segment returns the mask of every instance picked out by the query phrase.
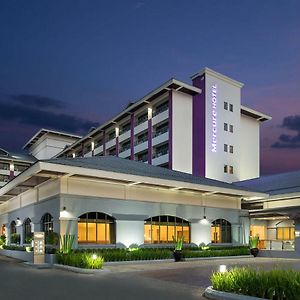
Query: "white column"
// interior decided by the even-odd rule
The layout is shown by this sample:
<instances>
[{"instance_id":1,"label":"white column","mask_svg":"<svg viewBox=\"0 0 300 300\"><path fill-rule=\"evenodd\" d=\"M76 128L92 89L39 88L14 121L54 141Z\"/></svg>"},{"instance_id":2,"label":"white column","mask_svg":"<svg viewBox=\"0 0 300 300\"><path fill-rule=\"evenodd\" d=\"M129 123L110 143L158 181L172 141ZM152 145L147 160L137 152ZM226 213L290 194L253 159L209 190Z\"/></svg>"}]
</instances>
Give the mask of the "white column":
<instances>
[{"instance_id":1,"label":"white column","mask_svg":"<svg viewBox=\"0 0 300 300\"><path fill-rule=\"evenodd\" d=\"M128 247L132 244L137 244L139 245L144 243L144 221L133 221L121 220L117 220L116 223L116 244L120 243Z\"/></svg>"},{"instance_id":2,"label":"white column","mask_svg":"<svg viewBox=\"0 0 300 300\"><path fill-rule=\"evenodd\" d=\"M196 223L191 223L191 243L198 245L202 243L206 244L205 245L211 242L211 225L209 221L206 221L202 220L204 221L194 222Z\"/></svg>"}]
</instances>

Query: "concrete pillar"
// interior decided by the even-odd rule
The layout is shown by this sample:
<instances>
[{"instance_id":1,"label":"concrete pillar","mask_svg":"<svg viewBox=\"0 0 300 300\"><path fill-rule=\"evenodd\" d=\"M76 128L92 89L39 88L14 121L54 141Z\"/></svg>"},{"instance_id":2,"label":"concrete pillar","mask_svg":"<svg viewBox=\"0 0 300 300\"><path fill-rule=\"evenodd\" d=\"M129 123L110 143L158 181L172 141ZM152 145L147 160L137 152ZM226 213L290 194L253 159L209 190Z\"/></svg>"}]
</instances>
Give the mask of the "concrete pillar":
<instances>
[{"instance_id":1,"label":"concrete pillar","mask_svg":"<svg viewBox=\"0 0 300 300\"><path fill-rule=\"evenodd\" d=\"M57 231L60 236L62 236L66 234L72 234L75 236L73 246L74 249L78 247L78 219L76 218L60 218L59 223L60 221L60 229L61 230Z\"/></svg>"},{"instance_id":2,"label":"concrete pillar","mask_svg":"<svg viewBox=\"0 0 300 300\"><path fill-rule=\"evenodd\" d=\"M198 245L202 243L206 244L205 245L211 242L211 225L209 221L205 220L200 220L197 222L192 222L190 227L191 231L191 243Z\"/></svg>"},{"instance_id":3,"label":"concrete pillar","mask_svg":"<svg viewBox=\"0 0 300 300\"><path fill-rule=\"evenodd\" d=\"M240 229L240 225L238 224L234 224L231 226L232 234L232 242L233 244L237 244L241 243L240 240L241 240L240 235L241 234Z\"/></svg>"},{"instance_id":4,"label":"concrete pillar","mask_svg":"<svg viewBox=\"0 0 300 300\"><path fill-rule=\"evenodd\" d=\"M300 254L300 219L296 219L294 220L295 228L295 251L299 256Z\"/></svg>"},{"instance_id":5,"label":"concrete pillar","mask_svg":"<svg viewBox=\"0 0 300 300\"><path fill-rule=\"evenodd\" d=\"M128 247L132 244L137 244L139 245L144 243L144 221L133 221L121 220L117 220L116 223L116 244L120 243Z\"/></svg>"}]
</instances>

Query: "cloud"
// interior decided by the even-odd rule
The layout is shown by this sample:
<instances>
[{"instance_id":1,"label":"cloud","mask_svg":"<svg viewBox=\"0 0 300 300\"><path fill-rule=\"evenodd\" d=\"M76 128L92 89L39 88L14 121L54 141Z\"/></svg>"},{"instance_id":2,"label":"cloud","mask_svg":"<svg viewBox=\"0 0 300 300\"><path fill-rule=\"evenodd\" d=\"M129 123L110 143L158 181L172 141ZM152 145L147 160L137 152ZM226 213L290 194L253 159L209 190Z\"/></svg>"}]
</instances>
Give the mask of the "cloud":
<instances>
[{"instance_id":1,"label":"cloud","mask_svg":"<svg viewBox=\"0 0 300 300\"><path fill-rule=\"evenodd\" d=\"M20 94L22 95L11 95L9 98L16 102L20 104L38 108L51 108L58 109L65 108L66 104L62 101L47 97L36 95L24 94Z\"/></svg>"},{"instance_id":2,"label":"cloud","mask_svg":"<svg viewBox=\"0 0 300 300\"><path fill-rule=\"evenodd\" d=\"M297 115L293 116L289 116L284 118L281 127L292 131L296 131L296 135L285 134L281 134L279 137L278 141L277 141L271 146L274 148L300 148L300 115Z\"/></svg>"},{"instance_id":3,"label":"cloud","mask_svg":"<svg viewBox=\"0 0 300 300\"><path fill-rule=\"evenodd\" d=\"M45 128L67 131L75 133L88 131L92 127L98 126L98 124L94 122L64 113L58 113L43 109L64 107L66 105L62 102L57 102L50 98L31 95L29 98L23 97L24 95L14 96L14 102L10 102L4 101L0 102L0 120L3 121L15 122L20 124L32 126L40 128L44 127ZM23 105L27 101L26 99L32 99L29 101L32 105ZM38 105L42 99L47 100L43 105Z\"/></svg>"}]
</instances>

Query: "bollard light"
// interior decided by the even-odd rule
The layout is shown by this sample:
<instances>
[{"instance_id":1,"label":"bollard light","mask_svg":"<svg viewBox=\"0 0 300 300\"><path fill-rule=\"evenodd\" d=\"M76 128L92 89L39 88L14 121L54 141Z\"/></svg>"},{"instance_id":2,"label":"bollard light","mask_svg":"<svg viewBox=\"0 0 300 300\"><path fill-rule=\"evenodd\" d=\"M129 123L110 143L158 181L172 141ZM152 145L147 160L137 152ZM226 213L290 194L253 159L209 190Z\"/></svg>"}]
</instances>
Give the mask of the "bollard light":
<instances>
[{"instance_id":1,"label":"bollard light","mask_svg":"<svg viewBox=\"0 0 300 300\"><path fill-rule=\"evenodd\" d=\"M92 257L93 260L96 260L97 259L97 255L95 254L93 254Z\"/></svg>"},{"instance_id":2,"label":"bollard light","mask_svg":"<svg viewBox=\"0 0 300 300\"><path fill-rule=\"evenodd\" d=\"M220 273L224 273L227 272L227 266L225 265L220 265L219 267L219 271Z\"/></svg>"}]
</instances>

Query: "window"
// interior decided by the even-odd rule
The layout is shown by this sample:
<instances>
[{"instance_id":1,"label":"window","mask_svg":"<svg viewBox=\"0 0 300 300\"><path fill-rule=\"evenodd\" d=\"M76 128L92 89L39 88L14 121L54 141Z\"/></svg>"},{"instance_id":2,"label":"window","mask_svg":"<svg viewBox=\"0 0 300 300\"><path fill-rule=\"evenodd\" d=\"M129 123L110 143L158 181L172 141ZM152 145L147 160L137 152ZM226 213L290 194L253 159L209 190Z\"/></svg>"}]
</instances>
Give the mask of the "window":
<instances>
[{"instance_id":1,"label":"window","mask_svg":"<svg viewBox=\"0 0 300 300\"><path fill-rule=\"evenodd\" d=\"M230 125L229 128L229 130L232 134L233 132L233 125Z\"/></svg>"},{"instance_id":2,"label":"window","mask_svg":"<svg viewBox=\"0 0 300 300\"><path fill-rule=\"evenodd\" d=\"M224 131L228 131L228 124L226 123L224 123Z\"/></svg>"},{"instance_id":3,"label":"window","mask_svg":"<svg viewBox=\"0 0 300 300\"><path fill-rule=\"evenodd\" d=\"M31 220L32 219L28 218L23 222L23 239L24 243L28 244L31 243L32 238L31 225Z\"/></svg>"},{"instance_id":4,"label":"window","mask_svg":"<svg viewBox=\"0 0 300 300\"><path fill-rule=\"evenodd\" d=\"M14 221L12 221L10 225L10 234L16 234L17 230L16 232L16 222Z\"/></svg>"},{"instance_id":5,"label":"window","mask_svg":"<svg viewBox=\"0 0 300 300\"><path fill-rule=\"evenodd\" d=\"M276 239L279 240L294 240L295 238L295 231L294 227L280 227L276 228Z\"/></svg>"},{"instance_id":6,"label":"window","mask_svg":"<svg viewBox=\"0 0 300 300\"><path fill-rule=\"evenodd\" d=\"M131 128L131 126L130 122L125 124L121 127L120 132L120 134L122 134L130 130Z\"/></svg>"},{"instance_id":7,"label":"window","mask_svg":"<svg viewBox=\"0 0 300 300\"><path fill-rule=\"evenodd\" d=\"M232 113L233 111L233 104L229 104L229 109Z\"/></svg>"},{"instance_id":8,"label":"window","mask_svg":"<svg viewBox=\"0 0 300 300\"><path fill-rule=\"evenodd\" d=\"M165 216L158 216L150 218L145 220L144 225L144 243L173 243L173 235L177 238L183 236L184 238L184 243L190 243L190 223L187 221L178 217L163 215Z\"/></svg>"},{"instance_id":9,"label":"window","mask_svg":"<svg viewBox=\"0 0 300 300\"><path fill-rule=\"evenodd\" d=\"M148 139L148 131L146 130L145 132L137 136L137 138L135 144L136 145L146 142Z\"/></svg>"},{"instance_id":10,"label":"window","mask_svg":"<svg viewBox=\"0 0 300 300\"><path fill-rule=\"evenodd\" d=\"M145 113L141 115L137 118L137 124L135 125L138 125L148 120L148 112Z\"/></svg>"},{"instance_id":11,"label":"window","mask_svg":"<svg viewBox=\"0 0 300 300\"><path fill-rule=\"evenodd\" d=\"M137 155L137 161L145 162L148 161L148 151L144 151L146 152L142 152Z\"/></svg>"},{"instance_id":12,"label":"window","mask_svg":"<svg viewBox=\"0 0 300 300\"><path fill-rule=\"evenodd\" d=\"M4 175L0 174L0 182L8 182L9 180L9 176L8 175Z\"/></svg>"},{"instance_id":13,"label":"window","mask_svg":"<svg viewBox=\"0 0 300 300\"><path fill-rule=\"evenodd\" d=\"M232 174L234 173L233 166L229 166L229 173Z\"/></svg>"},{"instance_id":14,"label":"window","mask_svg":"<svg viewBox=\"0 0 300 300\"><path fill-rule=\"evenodd\" d=\"M228 152L228 145L226 144L224 144L224 152Z\"/></svg>"},{"instance_id":15,"label":"window","mask_svg":"<svg viewBox=\"0 0 300 300\"><path fill-rule=\"evenodd\" d=\"M17 171L22 172L28 168L28 166L26 165L21 165L15 164L14 166L14 170Z\"/></svg>"},{"instance_id":16,"label":"window","mask_svg":"<svg viewBox=\"0 0 300 300\"><path fill-rule=\"evenodd\" d=\"M47 213L45 213L41 219L41 231L45 232L46 234L52 232L53 232L53 218L51 214Z\"/></svg>"},{"instance_id":17,"label":"window","mask_svg":"<svg viewBox=\"0 0 300 300\"><path fill-rule=\"evenodd\" d=\"M79 217L78 226L78 243L83 243L104 244L116 244L116 238L115 219L107 214L98 212L90 212L84 214Z\"/></svg>"},{"instance_id":18,"label":"window","mask_svg":"<svg viewBox=\"0 0 300 300\"><path fill-rule=\"evenodd\" d=\"M213 220L211 227L211 242L214 243L230 243L232 242L231 231L231 223L224 219L218 219L214 221Z\"/></svg>"},{"instance_id":19,"label":"window","mask_svg":"<svg viewBox=\"0 0 300 300\"><path fill-rule=\"evenodd\" d=\"M229 150L230 153L233 153L233 145L230 145Z\"/></svg>"},{"instance_id":20,"label":"window","mask_svg":"<svg viewBox=\"0 0 300 300\"><path fill-rule=\"evenodd\" d=\"M226 165L224 165L224 173L228 173L228 166Z\"/></svg>"},{"instance_id":21,"label":"window","mask_svg":"<svg viewBox=\"0 0 300 300\"><path fill-rule=\"evenodd\" d=\"M168 101L164 102L158 105L154 108L154 111L153 116L155 116L167 110L168 108Z\"/></svg>"},{"instance_id":22,"label":"window","mask_svg":"<svg viewBox=\"0 0 300 300\"><path fill-rule=\"evenodd\" d=\"M131 141L129 140L126 141L121 144L120 152L126 151L127 150L131 148Z\"/></svg>"},{"instance_id":23,"label":"window","mask_svg":"<svg viewBox=\"0 0 300 300\"><path fill-rule=\"evenodd\" d=\"M155 151L154 158L159 157L163 155L169 154L168 153L168 143L167 143L160 145L155 148Z\"/></svg>"},{"instance_id":24,"label":"window","mask_svg":"<svg viewBox=\"0 0 300 300\"><path fill-rule=\"evenodd\" d=\"M228 110L228 102L224 102L224 109L227 110Z\"/></svg>"},{"instance_id":25,"label":"window","mask_svg":"<svg viewBox=\"0 0 300 300\"><path fill-rule=\"evenodd\" d=\"M5 170L10 170L10 164L8 163L0 163L0 169Z\"/></svg>"},{"instance_id":26,"label":"window","mask_svg":"<svg viewBox=\"0 0 300 300\"><path fill-rule=\"evenodd\" d=\"M162 124L156 126L154 136L155 137L159 136L167 132L168 132L168 127L169 129L168 122L166 122Z\"/></svg>"}]
</instances>

